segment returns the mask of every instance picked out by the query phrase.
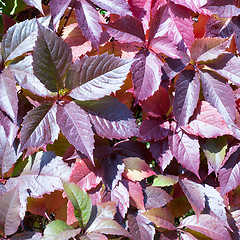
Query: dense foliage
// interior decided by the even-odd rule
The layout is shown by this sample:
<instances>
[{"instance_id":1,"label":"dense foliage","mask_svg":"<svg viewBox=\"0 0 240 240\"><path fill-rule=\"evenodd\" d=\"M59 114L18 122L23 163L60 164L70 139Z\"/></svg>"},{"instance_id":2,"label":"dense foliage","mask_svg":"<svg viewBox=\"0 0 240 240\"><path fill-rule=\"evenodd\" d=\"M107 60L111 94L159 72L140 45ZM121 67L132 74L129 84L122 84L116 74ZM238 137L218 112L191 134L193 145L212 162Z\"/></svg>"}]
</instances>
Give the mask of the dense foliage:
<instances>
[{"instance_id":1,"label":"dense foliage","mask_svg":"<svg viewBox=\"0 0 240 240\"><path fill-rule=\"evenodd\" d=\"M240 55L240 3L236 0L110 0L52 0L48 1L34 0L0 1L1 20L0 95L0 239L69 239L92 240L123 239L143 240L160 239L178 240L211 239L217 240L240 239Z\"/></svg>"}]
</instances>

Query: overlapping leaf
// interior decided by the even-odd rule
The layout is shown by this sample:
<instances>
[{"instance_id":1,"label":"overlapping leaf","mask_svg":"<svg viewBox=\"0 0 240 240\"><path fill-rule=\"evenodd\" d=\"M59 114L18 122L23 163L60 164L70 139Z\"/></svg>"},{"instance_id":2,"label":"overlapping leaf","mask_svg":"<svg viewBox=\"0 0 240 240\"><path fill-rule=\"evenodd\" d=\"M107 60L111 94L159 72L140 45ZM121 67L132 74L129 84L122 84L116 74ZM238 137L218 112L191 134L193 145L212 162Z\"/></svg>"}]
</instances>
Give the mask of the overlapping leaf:
<instances>
[{"instance_id":1,"label":"overlapping leaf","mask_svg":"<svg viewBox=\"0 0 240 240\"><path fill-rule=\"evenodd\" d=\"M42 4L41 0L24 0L25 3L31 6L36 8L43 14Z\"/></svg>"},{"instance_id":2,"label":"overlapping leaf","mask_svg":"<svg viewBox=\"0 0 240 240\"><path fill-rule=\"evenodd\" d=\"M70 48L67 43L66 43L53 32L50 30L44 27L38 22L38 35L33 54L33 66L34 74L50 91L55 92L59 91L64 85L64 79L66 75L67 71L70 67L72 63L72 54Z\"/></svg>"},{"instance_id":3,"label":"overlapping leaf","mask_svg":"<svg viewBox=\"0 0 240 240\"><path fill-rule=\"evenodd\" d=\"M110 93L119 89L126 77L129 71L132 61L115 57L113 55L103 54L99 56L87 57L81 58L81 69L79 72L79 78L80 78L79 82L81 85L75 88L70 92L70 96L78 100L84 101L85 100L95 100L110 94Z\"/></svg>"},{"instance_id":4,"label":"overlapping leaf","mask_svg":"<svg viewBox=\"0 0 240 240\"><path fill-rule=\"evenodd\" d=\"M88 116L85 111L73 102L71 102L62 106L58 106L57 113L57 122L61 130L64 135L68 140L76 149L80 151L88 157L93 161L93 156L94 140L92 128L89 117Z\"/></svg>"},{"instance_id":5,"label":"overlapping leaf","mask_svg":"<svg viewBox=\"0 0 240 240\"><path fill-rule=\"evenodd\" d=\"M37 107L30 111L28 113L24 118L23 124L22 122L23 127L21 130L21 136L20 140L21 144L21 148L22 150L29 147L41 147L49 143L53 143L57 138L60 130L57 124L56 117L57 109L57 105L52 103L44 102L38 107Z\"/></svg>"}]
</instances>

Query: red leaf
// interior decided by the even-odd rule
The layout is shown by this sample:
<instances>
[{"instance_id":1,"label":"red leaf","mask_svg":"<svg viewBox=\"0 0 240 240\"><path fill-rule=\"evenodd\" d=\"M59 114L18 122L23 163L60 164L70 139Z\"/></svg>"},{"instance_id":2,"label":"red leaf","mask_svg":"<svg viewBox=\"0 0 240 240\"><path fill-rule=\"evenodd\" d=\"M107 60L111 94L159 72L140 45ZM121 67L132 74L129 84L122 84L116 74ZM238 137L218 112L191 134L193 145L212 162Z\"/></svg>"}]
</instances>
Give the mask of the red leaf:
<instances>
[{"instance_id":1,"label":"red leaf","mask_svg":"<svg viewBox=\"0 0 240 240\"><path fill-rule=\"evenodd\" d=\"M189 124L182 126L182 129L188 133L191 134L202 137L203 138L215 138L219 136L227 135L231 135L232 133L228 128L226 123L223 119L221 114L213 107L207 102L203 101L201 101L191 119L193 119Z\"/></svg>"}]
</instances>

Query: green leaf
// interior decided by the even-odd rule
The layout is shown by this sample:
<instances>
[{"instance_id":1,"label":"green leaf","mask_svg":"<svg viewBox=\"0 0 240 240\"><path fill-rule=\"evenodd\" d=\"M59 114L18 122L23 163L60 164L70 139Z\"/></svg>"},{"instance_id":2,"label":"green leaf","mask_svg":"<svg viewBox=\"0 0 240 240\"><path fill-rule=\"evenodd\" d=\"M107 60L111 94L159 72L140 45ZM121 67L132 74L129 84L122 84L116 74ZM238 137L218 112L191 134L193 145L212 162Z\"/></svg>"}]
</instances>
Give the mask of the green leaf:
<instances>
[{"instance_id":1,"label":"green leaf","mask_svg":"<svg viewBox=\"0 0 240 240\"><path fill-rule=\"evenodd\" d=\"M73 204L75 216L76 218L79 222L81 228L83 229L87 224L91 214L92 208L91 198L89 196L85 191L78 187L75 183L64 181L63 180L63 185L65 193L66 193L68 198L71 202Z\"/></svg>"},{"instance_id":2,"label":"green leaf","mask_svg":"<svg viewBox=\"0 0 240 240\"><path fill-rule=\"evenodd\" d=\"M64 79L72 63L72 53L70 48L68 44L66 43L53 32L50 30L44 27L38 22L38 35L36 43L33 54L33 65L34 75L44 84L46 88L53 92L57 92L64 87Z\"/></svg>"},{"instance_id":3,"label":"green leaf","mask_svg":"<svg viewBox=\"0 0 240 240\"><path fill-rule=\"evenodd\" d=\"M155 179L154 177L154 180L152 186L161 187L169 186L173 185L178 182L178 177L174 176L167 175L163 175L159 174L161 175L157 175Z\"/></svg>"},{"instance_id":4,"label":"green leaf","mask_svg":"<svg viewBox=\"0 0 240 240\"><path fill-rule=\"evenodd\" d=\"M75 236L76 235L80 233L81 229L75 229L64 222L60 220L56 220L54 221L49 223L46 228L44 232L44 235L43 239L46 240L65 240Z\"/></svg>"}]
</instances>

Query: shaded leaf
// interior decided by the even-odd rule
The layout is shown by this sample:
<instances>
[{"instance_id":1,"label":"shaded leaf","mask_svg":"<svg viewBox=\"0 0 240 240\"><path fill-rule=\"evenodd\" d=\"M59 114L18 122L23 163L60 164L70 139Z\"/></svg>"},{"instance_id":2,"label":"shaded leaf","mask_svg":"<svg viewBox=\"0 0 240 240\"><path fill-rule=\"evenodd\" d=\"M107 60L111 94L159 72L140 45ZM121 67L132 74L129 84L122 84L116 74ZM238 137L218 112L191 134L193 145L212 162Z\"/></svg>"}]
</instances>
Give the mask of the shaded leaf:
<instances>
[{"instance_id":1,"label":"shaded leaf","mask_svg":"<svg viewBox=\"0 0 240 240\"><path fill-rule=\"evenodd\" d=\"M22 233L16 234L9 239L13 240L42 240L42 234L38 232L24 232Z\"/></svg>"},{"instance_id":2,"label":"shaded leaf","mask_svg":"<svg viewBox=\"0 0 240 240\"><path fill-rule=\"evenodd\" d=\"M22 124L23 126L21 130L21 136L20 140L21 144L21 148L22 150L29 147L41 147L49 143L53 143L57 138L60 130L57 124L56 123L56 119L57 105L53 103L44 102L38 107L34 108L34 109L29 111L27 115L24 118L24 120Z\"/></svg>"},{"instance_id":3,"label":"shaded leaf","mask_svg":"<svg viewBox=\"0 0 240 240\"><path fill-rule=\"evenodd\" d=\"M43 11L42 7L42 3L41 0L24 0L24 1L26 4L36 8L43 14L44 14Z\"/></svg>"},{"instance_id":4,"label":"shaded leaf","mask_svg":"<svg viewBox=\"0 0 240 240\"><path fill-rule=\"evenodd\" d=\"M67 43L66 43L53 32L50 30L44 27L38 22L38 35L33 54L33 66L34 74L50 91L55 92L59 91L64 86L63 82L66 75L67 71L70 67L72 62L72 54L70 48Z\"/></svg>"},{"instance_id":5,"label":"shaded leaf","mask_svg":"<svg viewBox=\"0 0 240 240\"><path fill-rule=\"evenodd\" d=\"M166 208L151 208L151 209L142 213L141 214L147 218L156 225L157 228L164 228L170 230L175 230L176 228L174 223L174 219L170 211Z\"/></svg>"},{"instance_id":6,"label":"shaded leaf","mask_svg":"<svg viewBox=\"0 0 240 240\"><path fill-rule=\"evenodd\" d=\"M62 106L60 105L59 104L57 111L57 122L61 130L64 135L68 140L76 149L80 151L88 157L93 161L93 157L94 139L93 134L94 136L89 118L85 111L73 102L70 102Z\"/></svg>"},{"instance_id":7,"label":"shaded leaf","mask_svg":"<svg viewBox=\"0 0 240 240\"><path fill-rule=\"evenodd\" d=\"M76 229L68 225L64 222L60 220L55 220L47 224L47 225L44 231L44 235L43 239L50 240L56 240L54 239L65 240L71 238L80 233L81 229L80 228Z\"/></svg>"},{"instance_id":8,"label":"shaded leaf","mask_svg":"<svg viewBox=\"0 0 240 240\"><path fill-rule=\"evenodd\" d=\"M78 221L80 225L80 228L85 228L87 224L91 214L92 209L92 205L91 200L87 193L76 185L75 183L64 181L63 184L64 190L68 198L71 202L74 208L74 210L75 216Z\"/></svg>"},{"instance_id":9,"label":"shaded leaf","mask_svg":"<svg viewBox=\"0 0 240 240\"><path fill-rule=\"evenodd\" d=\"M192 116L197 105L200 88L199 76L195 72L194 70L185 70L180 73L176 83L175 86L176 90L175 92L175 96L173 102L173 112L175 117L177 121L177 128L187 123L188 123L190 117Z\"/></svg>"},{"instance_id":10,"label":"shaded leaf","mask_svg":"<svg viewBox=\"0 0 240 240\"><path fill-rule=\"evenodd\" d=\"M110 94L110 93L119 89L126 77L129 71L132 61L115 57L106 53L98 56L85 57L81 59L81 67L79 71L79 86L75 88L70 92L70 96L76 99L81 101L88 100L95 100Z\"/></svg>"},{"instance_id":11,"label":"shaded leaf","mask_svg":"<svg viewBox=\"0 0 240 240\"><path fill-rule=\"evenodd\" d=\"M125 139L134 136L138 136L138 130L137 125L131 111L125 105L120 102L115 98L107 96L97 101L86 101L82 102L76 101L77 104L84 108L84 109L88 114L90 120L95 129L97 134L102 137L106 137L110 139L116 138L117 139Z\"/></svg>"},{"instance_id":12,"label":"shaded leaf","mask_svg":"<svg viewBox=\"0 0 240 240\"><path fill-rule=\"evenodd\" d=\"M179 226L179 228L184 227L186 227L199 232L213 239L214 240L222 240L231 239L230 235L228 231L224 226L218 219L211 216L207 214L202 214L197 217L196 215L188 216L187 218L183 219Z\"/></svg>"},{"instance_id":13,"label":"shaded leaf","mask_svg":"<svg viewBox=\"0 0 240 240\"><path fill-rule=\"evenodd\" d=\"M11 72L7 69L0 74L0 93L1 91L0 100L0 106L1 110L8 114L12 119L15 122L17 122L18 101L17 95L17 91L15 82L14 77Z\"/></svg>"}]
</instances>

